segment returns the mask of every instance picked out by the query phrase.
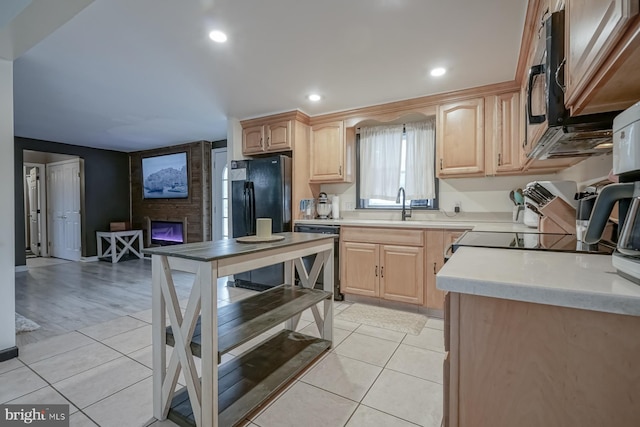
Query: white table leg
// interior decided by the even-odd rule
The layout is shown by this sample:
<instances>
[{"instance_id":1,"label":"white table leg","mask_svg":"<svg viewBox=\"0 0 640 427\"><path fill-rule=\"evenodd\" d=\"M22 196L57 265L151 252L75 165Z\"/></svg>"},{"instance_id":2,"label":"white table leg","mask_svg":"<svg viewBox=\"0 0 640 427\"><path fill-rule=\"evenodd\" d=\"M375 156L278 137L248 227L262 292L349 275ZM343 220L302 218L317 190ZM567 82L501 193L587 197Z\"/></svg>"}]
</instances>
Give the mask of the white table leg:
<instances>
[{"instance_id":1,"label":"white table leg","mask_svg":"<svg viewBox=\"0 0 640 427\"><path fill-rule=\"evenodd\" d=\"M113 234L111 234L110 239L111 249L111 253L112 263L117 263L118 260L117 255L116 236Z\"/></svg>"},{"instance_id":2,"label":"white table leg","mask_svg":"<svg viewBox=\"0 0 640 427\"><path fill-rule=\"evenodd\" d=\"M201 263L199 273L199 281L196 285L201 287L201 331L202 395L201 407L202 415L202 427L218 427L218 367L217 363L218 357L217 316L217 261L209 263L205 262Z\"/></svg>"},{"instance_id":3,"label":"white table leg","mask_svg":"<svg viewBox=\"0 0 640 427\"><path fill-rule=\"evenodd\" d=\"M166 345L166 339L165 326L166 322L165 315L165 301L162 294L161 285L162 276L163 272L161 260L159 255L152 255L152 356L153 378L153 415L156 419L163 420L165 417L164 410L164 398L162 390L165 377L166 361L165 349Z\"/></svg>"},{"instance_id":4,"label":"white table leg","mask_svg":"<svg viewBox=\"0 0 640 427\"><path fill-rule=\"evenodd\" d=\"M334 247L323 253L324 259L323 286L325 291L333 293L334 291L334 273L333 269L337 267L334 266ZM323 330L321 333L323 339L333 342L333 298L324 300L324 319Z\"/></svg>"},{"instance_id":5,"label":"white table leg","mask_svg":"<svg viewBox=\"0 0 640 427\"><path fill-rule=\"evenodd\" d=\"M284 275L284 284L293 286L295 283L295 277L294 264L293 260L284 262L284 267L285 270ZM285 329L293 331L297 328L298 322L299 324L300 314L285 321Z\"/></svg>"},{"instance_id":6,"label":"white table leg","mask_svg":"<svg viewBox=\"0 0 640 427\"><path fill-rule=\"evenodd\" d=\"M97 236L97 244L98 254L98 258L102 258L103 254L103 240L102 236L98 235Z\"/></svg>"},{"instance_id":7,"label":"white table leg","mask_svg":"<svg viewBox=\"0 0 640 427\"><path fill-rule=\"evenodd\" d=\"M143 259L144 257L142 253L143 247L142 238L143 240L143 235L141 230L139 230L136 234L134 238L134 239L137 238L138 244L138 252L137 254L140 259Z\"/></svg>"}]
</instances>

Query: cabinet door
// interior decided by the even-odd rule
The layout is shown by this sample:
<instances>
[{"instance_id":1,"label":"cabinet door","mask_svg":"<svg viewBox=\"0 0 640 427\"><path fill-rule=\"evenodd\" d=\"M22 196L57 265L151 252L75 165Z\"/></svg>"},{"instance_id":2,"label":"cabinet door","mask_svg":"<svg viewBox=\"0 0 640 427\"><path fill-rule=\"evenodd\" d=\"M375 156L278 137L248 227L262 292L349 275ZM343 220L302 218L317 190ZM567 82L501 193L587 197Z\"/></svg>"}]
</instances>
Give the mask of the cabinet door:
<instances>
[{"instance_id":1,"label":"cabinet door","mask_svg":"<svg viewBox=\"0 0 640 427\"><path fill-rule=\"evenodd\" d=\"M380 254L380 294L384 299L397 301L414 304L423 304L424 298L424 248L420 247L381 245Z\"/></svg>"},{"instance_id":2,"label":"cabinet door","mask_svg":"<svg viewBox=\"0 0 640 427\"><path fill-rule=\"evenodd\" d=\"M572 109L578 97L585 97L583 92L586 86L605 61L631 21L632 17L638 13L638 0L567 0L565 15L565 32L568 42L567 59L565 104Z\"/></svg>"},{"instance_id":3,"label":"cabinet door","mask_svg":"<svg viewBox=\"0 0 640 427\"><path fill-rule=\"evenodd\" d=\"M444 310L445 292L436 288L436 274L441 269L444 264L445 251L448 251L449 247L463 234L465 230L427 230L426 259L426 272L427 276L426 285L426 304L427 308L437 310Z\"/></svg>"},{"instance_id":4,"label":"cabinet door","mask_svg":"<svg viewBox=\"0 0 640 427\"><path fill-rule=\"evenodd\" d=\"M478 98L437 106L437 137L438 177L473 175L484 175L484 98Z\"/></svg>"},{"instance_id":5,"label":"cabinet door","mask_svg":"<svg viewBox=\"0 0 640 427\"><path fill-rule=\"evenodd\" d=\"M380 268L378 263L379 257L379 245L368 243L342 242L340 253L341 275L341 290L345 293L355 294L375 297L379 297L379 272Z\"/></svg>"},{"instance_id":6,"label":"cabinet door","mask_svg":"<svg viewBox=\"0 0 640 427\"><path fill-rule=\"evenodd\" d=\"M273 152L291 150L292 146L292 124L291 120L288 120L270 124L266 126L266 142L265 151Z\"/></svg>"},{"instance_id":7,"label":"cabinet door","mask_svg":"<svg viewBox=\"0 0 640 427\"><path fill-rule=\"evenodd\" d=\"M519 92L496 95L493 99L494 105L492 141L493 145L492 168L497 174L508 172L518 171L521 167L520 155L521 139L520 125L521 121L520 108L520 96Z\"/></svg>"},{"instance_id":8,"label":"cabinet door","mask_svg":"<svg viewBox=\"0 0 640 427\"><path fill-rule=\"evenodd\" d=\"M250 154L263 153L264 131L264 126L260 125L261 126L256 126L248 127L243 129L243 135L242 139L243 147L243 154L246 155Z\"/></svg>"},{"instance_id":9,"label":"cabinet door","mask_svg":"<svg viewBox=\"0 0 640 427\"><path fill-rule=\"evenodd\" d=\"M444 244L443 235L443 230L439 229L427 230L426 237L426 296L425 305L431 309L442 310L444 305L444 292L436 289L436 274L442 266L444 262L443 248Z\"/></svg>"},{"instance_id":10,"label":"cabinet door","mask_svg":"<svg viewBox=\"0 0 640 427\"><path fill-rule=\"evenodd\" d=\"M341 121L312 126L311 135L311 155L310 159L311 163L311 182L343 182L345 179L345 140L344 123Z\"/></svg>"}]
</instances>

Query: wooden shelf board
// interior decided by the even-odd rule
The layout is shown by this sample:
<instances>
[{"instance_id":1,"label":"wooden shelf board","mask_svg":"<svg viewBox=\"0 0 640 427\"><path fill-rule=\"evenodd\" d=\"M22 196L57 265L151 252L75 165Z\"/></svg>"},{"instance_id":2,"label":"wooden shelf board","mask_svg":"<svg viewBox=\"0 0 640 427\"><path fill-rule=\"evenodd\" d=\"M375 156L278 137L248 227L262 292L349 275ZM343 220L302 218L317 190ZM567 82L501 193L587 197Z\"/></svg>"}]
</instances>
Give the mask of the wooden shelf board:
<instances>
[{"instance_id":1,"label":"wooden shelf board","mask_svg":"<svg viewBox=\"0 0 640 427\"><path fill-rule=\"evenodd\" d=\"M218 308L218 361L221 355L233 349L310 307L333 296L330 292L287 285L281 285L234 303ZM199 317L190 346L193 354L197 357L201 357L201 321ZM167 344L171 346L175 344L171 326L168 326L166 334Z\"/></svg>"},{"instance_id":2,"label":"wooden shelf board","mask_svg":"<svg viewBox=\"0 0 640 427\"><path fill-rule=\"evenodd\" d=\"M218 426L231 426L241 422L254 410L294 377L331 346L331 342L287 330L283 330L251 351L220 366L218 374L219 388L219 411ZM168 416L170 420L183 427L191 427L196 425L187 391L184 387L174 395Z\"/></svg>"}]
</instances>

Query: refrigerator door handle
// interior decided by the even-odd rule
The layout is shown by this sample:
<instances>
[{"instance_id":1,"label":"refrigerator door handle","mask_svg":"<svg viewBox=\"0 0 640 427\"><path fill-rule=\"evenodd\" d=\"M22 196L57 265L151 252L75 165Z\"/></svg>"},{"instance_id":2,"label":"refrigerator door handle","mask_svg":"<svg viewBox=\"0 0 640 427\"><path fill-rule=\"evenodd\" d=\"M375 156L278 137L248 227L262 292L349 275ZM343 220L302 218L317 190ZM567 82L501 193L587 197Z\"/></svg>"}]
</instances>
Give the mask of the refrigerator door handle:
<instances>
[{"instance_id":1,"label":"refrigerator door handle","mask_svg":"<svg viewBox=\"0 0 640 427\"><path fill-rule=\"evenodd\" d=\"M243 206L244 222L246 233L247 235L251 235L251 231L249 227L250 222L248 217L249 213L249 209L248 202L249 202L248 195L248 182L244 182L243 197Z\"/></svg>"},{"instance_id":2,"label":"refrigerator door handle","mask_svg":"<svg viewBox=\"0 0 640 427\"><path fill-rule=\"evenodd\" d=\"M250 223L251 234L254 235L256 234L256 229L255 231L256 223L256 217L255 194L255 189L254 184L253 182L249 182L250 200L250 208L251 210L250 215L251 225Z\"/></svg>"}]
</instances>

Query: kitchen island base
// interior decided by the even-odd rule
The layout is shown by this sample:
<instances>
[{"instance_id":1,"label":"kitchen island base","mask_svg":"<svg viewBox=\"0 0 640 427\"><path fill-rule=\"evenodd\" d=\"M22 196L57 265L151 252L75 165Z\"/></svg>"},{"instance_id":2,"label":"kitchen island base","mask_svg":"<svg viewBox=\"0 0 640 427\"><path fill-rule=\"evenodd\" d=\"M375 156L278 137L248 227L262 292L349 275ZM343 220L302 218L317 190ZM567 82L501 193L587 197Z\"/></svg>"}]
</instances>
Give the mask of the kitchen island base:
<instances>
[{"instance_id":1,"label":"kitchen island base","mask_svg":"<svg viewBox=\"0 0 640 427\"><path fill-rule=\"evenodd\" d=\"M465 294L448 292L445 321L444 406L446 427L471 426L511 427L516 426L640 426L640 317Z\"/></svg>"}]
</instances>

